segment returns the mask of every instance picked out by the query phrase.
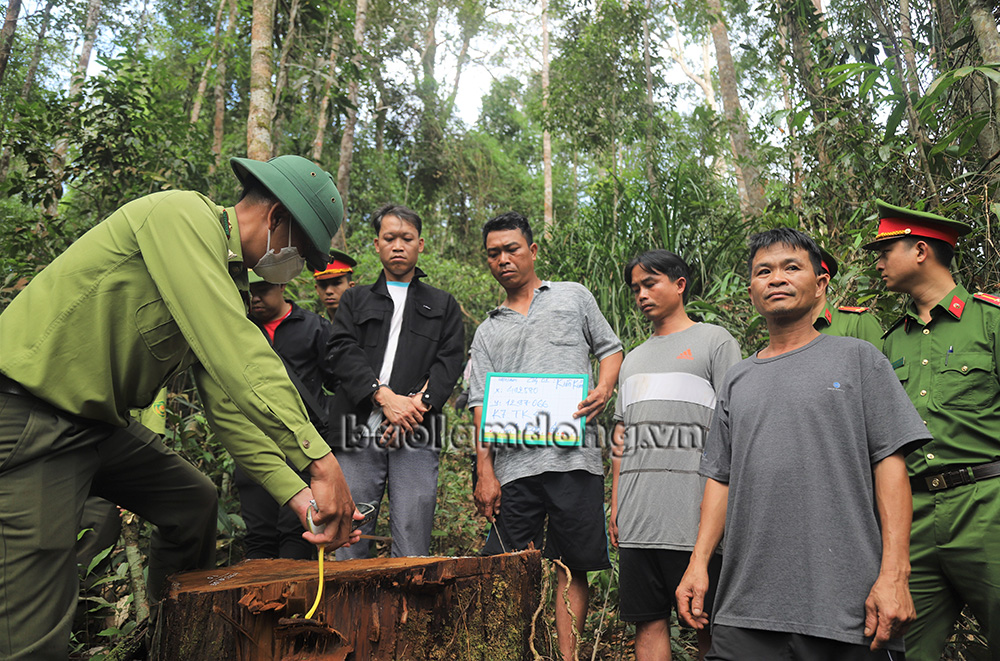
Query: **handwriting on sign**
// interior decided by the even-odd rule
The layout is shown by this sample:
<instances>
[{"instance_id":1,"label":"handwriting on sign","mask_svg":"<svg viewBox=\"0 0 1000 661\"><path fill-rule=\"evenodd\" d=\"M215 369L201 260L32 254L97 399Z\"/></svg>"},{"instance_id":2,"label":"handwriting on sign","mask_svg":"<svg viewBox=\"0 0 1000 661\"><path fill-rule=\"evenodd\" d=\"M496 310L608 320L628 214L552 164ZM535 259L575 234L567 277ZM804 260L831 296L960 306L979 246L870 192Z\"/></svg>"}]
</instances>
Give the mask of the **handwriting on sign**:
<instances>
[{"instance_id":1,"label":"handwriting on sign","mask_svg":"<svg viewBox=\"0 0 1000 661\"><path fill-rule=\"evenodd\" d=\"M509 444L575 446L582 444L584 419L573 417L579 404L587 395L589 378L587 374L563 375L489 373L487 379L481 433L484 442Z\"/></svg>"}]
</instances>

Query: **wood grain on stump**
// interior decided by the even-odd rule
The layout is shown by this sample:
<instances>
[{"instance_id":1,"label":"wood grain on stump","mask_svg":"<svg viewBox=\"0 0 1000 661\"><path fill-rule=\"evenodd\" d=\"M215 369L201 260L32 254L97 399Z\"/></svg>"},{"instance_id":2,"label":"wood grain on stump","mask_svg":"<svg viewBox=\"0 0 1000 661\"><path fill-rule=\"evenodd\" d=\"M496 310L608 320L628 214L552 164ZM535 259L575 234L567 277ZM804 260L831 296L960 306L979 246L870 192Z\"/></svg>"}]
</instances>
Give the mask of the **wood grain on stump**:
<instances>
[{"instance_id":1,"label":"wood grain on stump","mask_svg":"<svg viewBox=\"0 0 1000 661\"><path fill-rule=\"evenodd\" d=\"M153 658L160 661L198 660L293 661L516 660L530 658L528 637L531 617L538 603L541 574L540 552L530 551L487 557L382 558L325 563L325 584L321 604L311 620L302 620L315 598L319 572L315 561L283 560L250 560L231 567L174 575L168 598L163 601L155 638Z\"/></svg>"}]
</instances>

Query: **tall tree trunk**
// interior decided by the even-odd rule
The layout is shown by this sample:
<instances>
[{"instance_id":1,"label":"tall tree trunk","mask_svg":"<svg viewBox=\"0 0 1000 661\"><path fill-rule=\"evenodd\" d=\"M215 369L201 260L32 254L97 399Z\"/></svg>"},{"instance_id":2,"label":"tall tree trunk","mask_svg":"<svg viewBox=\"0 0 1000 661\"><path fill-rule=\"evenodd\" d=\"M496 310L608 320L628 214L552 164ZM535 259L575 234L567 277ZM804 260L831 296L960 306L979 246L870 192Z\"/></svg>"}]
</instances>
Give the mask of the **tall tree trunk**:
<instances>
[{"instance_id":1,"label":"tall tree trunk","mask_svg":"<svg viewBox=\"0 0 1000 661\"><path fill-rule=\"evenodd\" d=\"M321 161L325 138L333 82L335 78L336 64L342 43L342 39L338 30L334 29L321 100L317 114L315 135L312 145L312 160L317 162Z\"/></svg>"},{"instance_id":2,"label":"tall tree trunk","mask_svg":"<svg viewBox=\"0 0 1000 661\"><path fill-rule=\"evenodd\" d=\"M801 150L795 142L796 132L791 95L791 84L785 58L783 57L780 65L781 71L781 84L784 107L787 114L786 122L788 129L789 140L792 146L791 183L792 193L792 206L797 209L801 206L802 198L802 173L804 169L804 162ZM787 50L787 27L783 23L779 28L779 44L782 50Z\"/></svg>"},{"instance_id":3,"label":"tall tree trunk","mask_svg":"<svg viewBox=\"0 0 1000 661\"><path fill-rule=\"evenodd\" d=\"M553 187L551 137L549 130L547 128L543 130L543 170L544 200L543 224L545 237L550 238L554 229ZM549 49L548 0L542 0L542 70L541 75L543 100L543 114L547 112L549 92Z\"/></svg>"},{"instance_id":4,"label":"tall tree trunk","mask_svg":"<svg viewBox=\"0 0 1000 661\"><path fill-rule=\"evenodd\" d=\"M21 7L21 0L9 0L8 6L3 27L0 31L0 84L2 82L13 44L16 25Z\"/></svg>"},{"instance_id":5,"label":"tall tree trunk","mask_svg":"<svg viewBox=\"0 0 1000 661\"><path fill-rule=\"evenodd\" d=\"M461 76L465 65L469 59L468 51L473 34L468 31L463 31L463 40L456 66L456 71L452 86L452 90L445 104L445 116L451 116L458 90Z\"/></svg>"},{"instance_id":6,"label":"tall tree trunk","mask_svg":"<svg viewBox=\"0 0 1000 661\"><path fill-rule=\"evenodd\" d=\"M982 58L984 64L995 64L1000 63L1000 39L993 13L993 3L988 0L969 0L970 20ZM996 101L1000 104L1000 98Z\"/></svg>"},{"instance_id":7,"label":"tall tree trunk","mask_svg":"<svg viewBox=\"0 0 1000 661\"><path fill-rule=\"evenodd\" d=\"M808 100L815 126L820 127L815 132L814 145L817 161L821 169L825 170L830 162L827 150L828 133L826 128L828 119L826 110L830 103L824 95L825 82L815 66L808 35L803 27L804 20L797 15L794 2L783 15L784 21L782 29L790 36L792 64Z\"/></svg>"},{"instance_id":8,"label":"tall tree trunk","mask_svg":"<svg viewBox=\"0 0 1000 661\"><path fill-rule=\"evenodd\" d=\"M910 7L909 0L899 0L900 33L902 54L907 64L905 82L910 96L919 97L921 92L918 79L910 16ZM996 30L994 25L994 35Z\"/></svg>"},{"instance_id":9,"label":"tall tree trunk","mask_svg":"<svg viewBox=\"0 0 1000 661\"><path fill-rule=\"evenodd\" d=\"M42 19L40 25L38 38L36 42L21 91L21 98L26 100L32 90L37 69L40 62L47 32L51 19L51 12L56 0L47 0L47 1L42 13Z\"/></svg>"},{"instance_id":10,"label":"tall tree trunk","mask_svg":"<svg viewBox=\"0 0 1000 661\"><path fill-rule=\"evenodd\" d=\"M444 117L451 117L459 87L460 80L465 67L470 60L469 51L472 38L477 35L483 20L483 8L479 0L469 0L462 5L459 10L458 19L462 34L462 43L456 65L456 70L451 92L448 97L445 107Z\"/></svg>"},{"instance_id":11,"label":"tall tree trunk","mask_svg":"<svg viewBox=\"0 0 1000 661\"><path fill-rule=\"evenodd\" d=\"M84 40L76 69L72 75L69 93L70 98L74 98L81 93L85 79L97 33L102 2L98 0L90 0L83 34ZM58 201L61 196L64 171L65 159L68 148L68 140L63 136L56 141L53 156L51 160L51 170L53 174L53 181L56 182L51 202L48 206L46 212L49 216L54 217L58 211Z\"/></svg>"},{"instance_id":12,"label":"tall tree trunk","mask_svg":"<svg viewBox=\"0 0 1000 661\"><path fill-rule=\"evenodd\" d=\"M28 99L33 88L35 75L40 61L47 31L51 18L51 12L56 0L48 0L43 10L38 36L21 90L21 99ZM0 155L0 181L6 180L10 159L10 150L8 145L4 145L2 155ZM17 123L19 116L16 112L12 121Z\"/></svg>"},{"instance_id":13,"label":"tall tree trunk","mask_svg":"<svg viewBox=\"0 0 1000 661\"><path fill-rule=\"evenodd\" d=\"M353 210L350 198L350 174L353 155L354 133L357 120L357 107L359 82L353 73L348 84L348 95L349 107L346 114L344 129L341 141L337 174L337 187L344 201L345 210ZM357 0L354 31L354 51L351 59L355 71L359 70L363 55L368 3L368 0ZM332 242L334 248L346 251L346 242L342 223Z\"/></svg>"},{"instance_id":14,"label":"tall tree trunk","mask_svg":"<svg viewBox=\"0 0 1000 661\"><path fill-rule=\"evenodd\" d=\"M979 134L978 143L984 163L989 163L989 179L995 188L1000 182L1000 125L1000 86L983 76L969 76L965 79L976 87L973 98L973 109L986 115L990 120ZM992 13L992 3L985 0L970 0L969 6L971 26L984 64L1000 63L1000 37Z\"/></svg>"},{"instance_id":15,"label":"tall tree trunk","mask_svg":"<svg viewBox=\"0 0 1000 661\"><path fill-rule=\"evenodd\" d=\"M917 147L915 152L919 168L923 174L929 191L935 202L939 203L938 194L938 188L933 176L927 156L928 140L914 106L913 99L910 94L904 94L908 120L907 125L911 138ZM868 0L868 4L876 24L882 37L883 46L894 63L900 80L905 80L909 74L907 68L898 39L893 29L886 20L882 12L881 2L873 0Z\"/></svg>"},{"instance_id":16,"label":"tall tree trunk","mask_svg":"<svg viewBox=\"0 0 1000 661\"><path fill-rule=\"evenodd\" d=\"M215 108L213 123L213 135L212 152L215 157L212 172L221 164L224 129L226 90L227 59L226 46L231 43L235 29L238 5L236 0L229 0L229 12L224 40L219 50L218 64L216 70L214 94Z\"/></svg>"},{"instance_id":17,"label":"tall tree trunk","mask_svg":"<svg viewBox=\"0 0 1000 661\"><path fill-rule=\"evenodd\" d=\"M740 190L741 208L744 217L753 217L762 213L766 206L755 155L749 137L739 98L735 67L730 48L730 43L726 26L724 22L720 0L706 0L710 15L710 28L715 46L723 105L737 161L743 172L743 185Z\"/></svg>"},{"instance_id":18,"label":"tall tree trunk","mask_svg":"<svg viewBox=\"0 0 1000 661\"><path fill-rule=\"evenodd\" d=\"M654 160L655 153L654 134L654 126L655 108L653 102L653 95L649 19L651 12L651 0L646 0L645 7L646 13L643 19L643 51L646 88L646 174L652 196L658 196L658 184L655 173Z\"/></svg>"},{"instance_id":19,"label":"tall tree trunk","mask_svg":"<svg viewBox=\"0 0 1000 661\"><path fill-rule=\"evenodd\" d=\"M275 0L253 0L251 42L250 96L247 131L247 153L249 158L257 160L268 160L272 153L271 123L273 100L273 89L271 81L273 66L273 29L275 9Z\"/></svg>"},{"instance_id":20,"label":"tall tree trunk","mask_svg":"<svg viewBox=\"0 0 1000 661\"><path fill-rule=\"evenodd\" d=\"M288 29L282 45L279 61L274 97L274 105L272 111L272 135L275 137L272 156L276 156L279 149L280 128L282 115L277 112L282 107L281 98L287 85L290 53L296 36L297 18L300 0L292 0L289 14Z\"/></svg>"},{"instance_id":21,"label":"tall tree trunk","mask_svg":"<svg viewBox=\"0 0 1000 661\"><path fill-rule=\"evenodd\" d=\"M373 77L377 92L377 98L375 108L375 141L376 153L380 155L384 154L384 141L387 110L385 103L387 92L384 79L379 67L374 67Z\"/></svg>"},{"instance_id":22,"label":"tall tree trunk","mask_svg":"<svg viewBox=\"0 0 1000 661\"><path fill-rule=\"evenodd\" d=\"M572 162L571 177L573 194L572 203L572 210L574 215L578 209L579 191L580 184L579 177L579 155L577 149L574 147L572 154Z\"/></svg>"},{"instance_id":23,"label":"tall tree trunk","mask_svg":"<svg viewBox=\"0 0 1000 661\"><path fill-rule=\"evenodd\" d=\"M208 83L208 75L212 67L215 58L220 49L220 42L222 34L222 30L221 23L225 7L226 0L220 0L215 21L213 42L209 54L203 67L196 93L193 102L189 120L190 124L197 124Z\"/></svg>"},{"instance_id":24,"label":"tall tree trunk","mask_svg":"<svg viewBox=\"0 0 1000 661\"><path fill-rule=\"evenodd\" d=\"M683 73L702 90L705 96L707 106L713 113L718 114L719 110L712 79L712 61L710 55L710 48L711 36L706 36L701 45L701 51L702 61L701 74L695 72L684 56L685 47L681 40L681 29L674 16L668 16L668 20L674 28L675 41L672 43L664 38L663 42L672 60L679 65ZM713 170L716 176L721 179L728 175L729 167L728 160L724 153L720 153L713 163ZM739 188L744 188L743 181L743 175L738 163L734 163L733 167ZM729 143L731 153L736 158L735 148L730 138Z\"/></svg>"},{"instance_id":25,"label":"tall tree trunk","mask_svg":"<svg viewBox=\"0 0 1000 661\"><path fill-rule=\"evenodd\" d=\"M72 78L70 89L70 96L75 96L82 90L96 37L102 3L102 0L90 0L83 36L84 40L76 70Z\"/></svg>"}]
</instances>

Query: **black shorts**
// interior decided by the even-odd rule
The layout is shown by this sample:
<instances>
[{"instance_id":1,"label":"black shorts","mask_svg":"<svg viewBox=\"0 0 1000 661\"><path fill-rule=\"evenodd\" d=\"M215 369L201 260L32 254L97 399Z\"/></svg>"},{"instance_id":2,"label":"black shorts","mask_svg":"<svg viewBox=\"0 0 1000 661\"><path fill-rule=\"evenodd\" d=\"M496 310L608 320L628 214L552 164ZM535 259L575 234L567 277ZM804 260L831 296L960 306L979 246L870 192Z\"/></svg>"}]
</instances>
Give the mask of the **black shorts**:
<instances>
[{"instance_id":1,"label":"black shorts","mask_svg":"<svg viewBox=\"0 0 1000 661\"><path fill-rule=\"evenodd\" d=\"M675 591L688 566L691 551L619 547L619 579L620 619L630 622L642 622L669 619L672 608L676 608ZM708 566L709 588L705 598L703 611L711 615L723 557L714 553ZM683 627L687 624L678 619Z\"/></svg>"},{"instance_id":2,"label":"black shorts","mask_svg":"<svg viewBox=\"0 0 1000 661\"><path fill-rule=\"evenodd\" d=\"M881 649L872 652L867 644L855 644L807 635L716 625L712 628L712 645L704 661L905 661L904 652Z\"/></svg>"},{"instance_id":3,"label":"black shorts","mask_svg":"<svg viewBox=\"0 0 1000 661\"><path fill-rule=\"evenodd\" d=\"M481 554L490 555L527 549L532 543L536 549L541 548L544 537L543 557L561 560L570 570L588 572L611 568L608 554L603 497L603 477L580 470L567 472L548 472L515 480L501 487L500 511L489 533ZM548 520L547 530L545 524L546 516Z\"/></svg>"}]
</instances>

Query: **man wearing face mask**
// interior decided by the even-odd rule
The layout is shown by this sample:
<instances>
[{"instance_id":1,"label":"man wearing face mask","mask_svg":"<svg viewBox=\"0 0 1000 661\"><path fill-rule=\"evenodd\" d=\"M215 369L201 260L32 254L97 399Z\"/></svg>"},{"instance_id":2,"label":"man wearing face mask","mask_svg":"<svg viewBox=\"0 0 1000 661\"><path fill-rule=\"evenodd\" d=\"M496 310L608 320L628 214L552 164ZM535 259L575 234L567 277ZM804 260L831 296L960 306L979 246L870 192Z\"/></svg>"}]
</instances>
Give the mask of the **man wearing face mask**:
<instances>
[{"instance_id":1,"label":"man wearing face mask","mask_svg":"<svg viewBox=\"0 0 1000 661\"><path fill-rule=\"evenodd\" d=\"M150 596L160 598L168 574L215 565L216 486L162 442L157 435L128 418L129 409L146 407L171 376L191 367L211 425L239 465L307 525L307 513L327 528L320 534L304 533L308 542L334 546L357 541L351 518L360 519L336 459L312 423L279 358L247 316L248 266L273 283L287 282L306 266L321 268L344 211L331 175L302 157L284 155L266 162L232 158L232 165L245 190L237 205L226 208L191 190L159 192L126 204L89 231L33 279L0 316L0 595L0 659L65 659L77 589L74 546L86 495L102 497L154 523L148 574ZM312 477L308 487L285 460Z\"/></svg>"}]
</instances>

